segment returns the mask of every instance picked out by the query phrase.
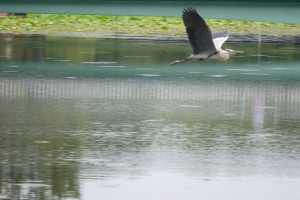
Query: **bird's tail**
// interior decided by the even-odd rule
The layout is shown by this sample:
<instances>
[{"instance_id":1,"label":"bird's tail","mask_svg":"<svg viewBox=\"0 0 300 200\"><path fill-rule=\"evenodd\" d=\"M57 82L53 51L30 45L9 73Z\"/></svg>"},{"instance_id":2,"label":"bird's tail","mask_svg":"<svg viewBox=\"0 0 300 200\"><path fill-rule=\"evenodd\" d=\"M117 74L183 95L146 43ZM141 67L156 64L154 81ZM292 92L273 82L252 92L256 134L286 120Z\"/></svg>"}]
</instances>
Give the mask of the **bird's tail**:
<instances>
[{"instance_id":1,"label":"bird's tail","mask_svg":"<svg viewBox=\"0 0 300 200\"><path fill-rule=\"evenodd\" d=\"M183 62L189 59L185 59L183 60L177 60L175 61L170 63L170 65L179 64L177 63Z\"/></svg>"}]
</instances>

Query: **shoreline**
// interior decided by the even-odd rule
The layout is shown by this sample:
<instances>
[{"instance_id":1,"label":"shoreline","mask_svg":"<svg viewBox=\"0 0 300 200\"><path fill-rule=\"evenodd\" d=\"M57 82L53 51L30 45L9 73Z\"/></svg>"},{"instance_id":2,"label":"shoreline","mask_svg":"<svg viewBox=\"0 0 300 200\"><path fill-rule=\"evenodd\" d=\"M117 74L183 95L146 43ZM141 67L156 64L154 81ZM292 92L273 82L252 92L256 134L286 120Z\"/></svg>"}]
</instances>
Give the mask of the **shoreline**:
<instances>
[{"instance_id":1,"label":"shoreline","mask_svg":"<svg viewBox=\"0 0 300 200\"><path fill-rule=\"evenodd\" d=\"M66 33L60 33L50 34L45 32L29 33L0 33L0 37L10 36L42 36L67 37L90 38L96 38L128 40L154 41L188 41L188 38L186 34L173 36L165 34L149 34L145 35L141 34L123 34L117 33L107 34L85 33L80 32ZM283 35L266 34L248 33L231 33L228 38L227 43L239 43L243 42L244 43L251 42L272 43L287 43L300 44L300 34L298 35L287 34Z\"/></svg>"},{"instance_id":2,"label":"shoreline","mask_svg":"<svg viewBox=\"0 0 300 200\"><path fill-rule=\"evenodd\" d=\"M0 34L30 35L38 35L57 36L78 37L113 38L126 39L145 40L188 41L186 31L181 17L161 17L139 16L121 16L99 15L77 15L45 14L27 14L27 18L4 17L0 18ZM230 20L216 19L204 19L210 27L213 33L227 29L229 33L229 38L226 42L249 42L276 43L300 43L300 24L290 24L265 22Z\"/></svg>"}]
</instances>

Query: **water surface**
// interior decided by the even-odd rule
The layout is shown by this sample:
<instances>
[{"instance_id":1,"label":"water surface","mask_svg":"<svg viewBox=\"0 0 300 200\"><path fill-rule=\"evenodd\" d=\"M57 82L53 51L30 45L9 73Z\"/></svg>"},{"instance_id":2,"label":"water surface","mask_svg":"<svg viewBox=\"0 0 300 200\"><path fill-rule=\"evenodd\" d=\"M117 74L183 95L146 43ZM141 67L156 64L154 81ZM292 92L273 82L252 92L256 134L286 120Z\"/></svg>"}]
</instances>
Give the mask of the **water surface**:
<instances>
[{"instance_id":1,"label":"water surface","mask_svg":"<svg viewBox=\"0 0 300 200\"><path fill-rule=\"evenodd\" d=\"M1 35L0 47L0 146L1 150L0 163L0 199L78 199L89 200L98 199L117 200L164 199L249 200L266 199L279 200L286 199L295 200L300 198L300 143L300 108L300 46L295 44L227 43L223 47L245 51L244 55L236 56L225 62L215 61L192 61L172 66L167 65L172 61L189 56L192 50L186 41L117 40L111 39L77 38L42 36L22 36Z\"/></svg>"}]
</instances>

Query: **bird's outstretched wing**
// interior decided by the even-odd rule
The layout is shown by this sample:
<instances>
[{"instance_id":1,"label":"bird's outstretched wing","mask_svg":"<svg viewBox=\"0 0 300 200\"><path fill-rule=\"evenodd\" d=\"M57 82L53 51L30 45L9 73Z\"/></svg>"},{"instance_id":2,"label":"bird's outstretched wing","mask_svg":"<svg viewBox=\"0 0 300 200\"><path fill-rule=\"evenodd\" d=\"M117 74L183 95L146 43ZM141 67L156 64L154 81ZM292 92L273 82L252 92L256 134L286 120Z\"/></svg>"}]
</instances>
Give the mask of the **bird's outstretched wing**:
<instances>
[{"instance_id":1,"label":"bird's outstretched wing","mask_svg":"<svg viewBox=\"0 0 300 200\"><path fill-rule=\"evenodd\" d=\"M209 56L216 53L217 52L214 44L212 38L212 36L210 28L203 19L197 12L195 8L196 7L189 7L185 9L184 9L182 17L190 43L193 49L193 54L204 54L208 56Z\"/></svg>"},{"instance_id":2,"label":"bird's outstretched wing","mask_svg":"<svg viewBox=\"0 0 300 200\"><path fill-rule=\"evenodd\" d=\"M223 44L228 38L228 34L227 29L226 30L219 32L215 33L212 35L213 39L213 42L217 51L221 50L221 47Z\"/></svg>"}]
</instances>

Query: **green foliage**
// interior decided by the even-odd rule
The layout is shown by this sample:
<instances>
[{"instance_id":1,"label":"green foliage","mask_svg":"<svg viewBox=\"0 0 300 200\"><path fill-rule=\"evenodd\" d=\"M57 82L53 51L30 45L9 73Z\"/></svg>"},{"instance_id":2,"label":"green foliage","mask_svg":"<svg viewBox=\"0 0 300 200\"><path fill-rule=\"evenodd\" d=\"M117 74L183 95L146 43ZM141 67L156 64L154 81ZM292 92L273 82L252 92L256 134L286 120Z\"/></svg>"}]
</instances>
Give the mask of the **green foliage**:
<instances>
[{"instance_id":1,"label":"green foliage","mask_svg":"<svg viewBox=\"0 0 300 200\"><path fill-rule=\"evenodd\" d=\"M63 15L59 14L27 14L27 18L3 17L0 18L0 32L11 33L35 33L39 32L52 34L56 33L79 32L98 34L113 34L116 32L120 32L133 35L137 34L141 34L145 35L150 34L157 34L180 35L185 34L185 28L183 25L181 18L171 17L157 17L135 16L119 16L97 15L71 15L67 14ZM300 25L265 22L244 21L232 20L210 19L206 19L206 21L213 31L217 31L227 29L231 32L236 32L245 33L249 32L254 33L262 32L272 34L298 34L300 29Z\"/></svg>"}]
</instances>

